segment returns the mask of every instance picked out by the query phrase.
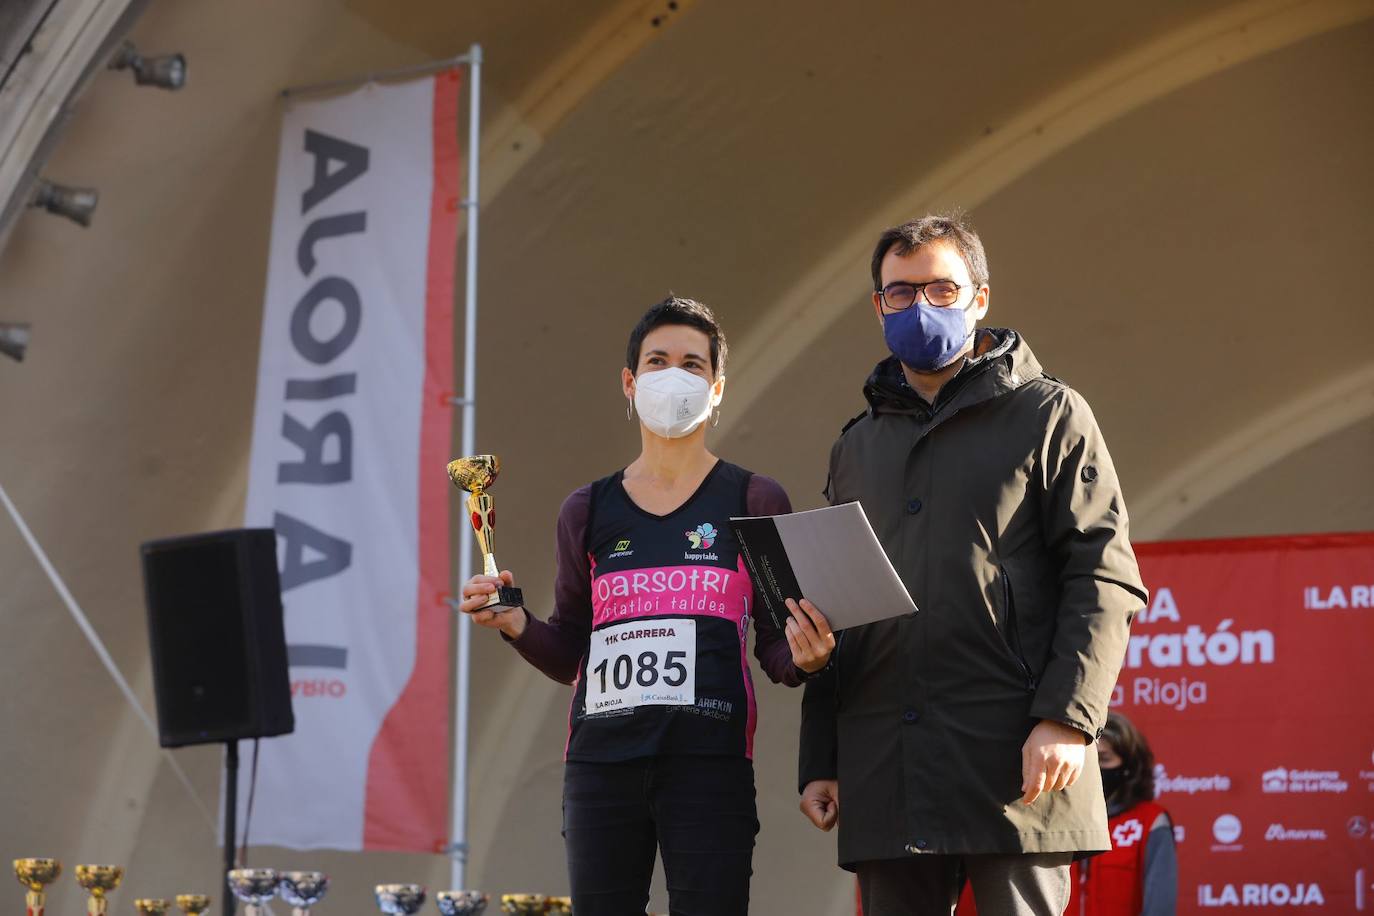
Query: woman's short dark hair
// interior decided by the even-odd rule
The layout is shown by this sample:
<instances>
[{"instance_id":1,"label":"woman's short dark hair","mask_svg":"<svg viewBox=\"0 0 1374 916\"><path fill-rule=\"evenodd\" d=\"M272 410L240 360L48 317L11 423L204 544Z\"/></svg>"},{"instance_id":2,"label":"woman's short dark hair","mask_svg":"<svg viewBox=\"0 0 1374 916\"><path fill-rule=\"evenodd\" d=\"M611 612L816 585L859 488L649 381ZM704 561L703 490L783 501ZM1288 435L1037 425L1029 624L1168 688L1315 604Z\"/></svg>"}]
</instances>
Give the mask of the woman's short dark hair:
<instances>
[{"instance_id":1,"label":"woman's short dark hair","mask_svg":"<svg viewBox=\"0 0 1374 916\"><path fill-rule=\"evenodd\" d=\"M930 242L944 241L953 245L965 263L975 288L988 282L989 276L986 256L980 238L959 212L945 215L928 215L885 230L876 244L871 261L871 269L874 291L882 288L881 266L886 254L891 250L904 257Z\"/></svg>"},{"instance_id":2,"label":"woman's short dark hair","mask_svg":"<svg viewBox=\"0 0 1374 916\"><path fill-rule=\"evenodd\" d=\"M653 330L664 325L684 325L701 331L708 336L713 377L717 378L723 374L727 355L727 342L716 318L709 308L696 300L674 296L670 296L651 306L631 331L627 347L627 368L633 373L637 372L643 340Z\"/></svg>"},{"instance_id":3,"label":"woman's short dark hair","mask_svg":"<svg viewBox=\"0 0 1374 916\"><path fill-rule=\"evenodd\" d=\"M1115 800L1129 807L1144 801L1152 801L1155 797L1154 770L1154 755L1143 733L1126 718L1118 713L1111 712L1104 727L1102 737L1122 760L1123 781Z\"/></svg>"}]
</instances>

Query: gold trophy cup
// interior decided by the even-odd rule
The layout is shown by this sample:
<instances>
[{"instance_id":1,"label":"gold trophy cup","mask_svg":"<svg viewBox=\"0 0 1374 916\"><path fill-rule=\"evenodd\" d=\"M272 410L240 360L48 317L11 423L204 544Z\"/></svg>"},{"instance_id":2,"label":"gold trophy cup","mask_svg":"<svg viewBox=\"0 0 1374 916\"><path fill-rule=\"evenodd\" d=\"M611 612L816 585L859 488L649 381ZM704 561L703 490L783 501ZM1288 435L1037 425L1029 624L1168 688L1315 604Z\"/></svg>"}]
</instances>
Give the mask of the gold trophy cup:
<instances>
[{"instance_id":1,"label":"gold trophy cup","mask_svg":"<svg viewBox=\"0 0 1374 916\"><path fill-rule=\"evenodd\" d=\"M135 910L142 916L165 916L166 912L171 908L171 904L168 900L160 898L139 898L134 901Z\"/></svg>"},{"instance_id":2,"label":"gold trophy cup","mask_svg":"<svg viewBox=\"0 0 1374 916\"><path fill-rule=\"evenodd\" d=\"M520 914L520 916L542 916L548 912L551 901L545 894L506 894L501 896L501 912L508 914Z\"/></svg>"},{"instance_id":3,"label":"gold trophy cup","mask_svg":"<svg viewBox=\"0 0 1374 916\"><path fill-rule=\"evenodd\" d=\"M572 912L572 900L570 896L563 896L559 897L550 897L548 901L548 908L547 913L551 916L571 916Z\"/></svg>"},{"instance_id":4,"label":"gold trophy cup","mask_svg":"<svg viewBox=\"0 0 1374 916\"><path fill-rule=\"evenodd\" d=\"M76 882L88 892L87 911L89 916L104 916L108 906L107 893L118 888L123 878L123 867L108 865L77 865L75 869Z\"/></svg>"},{"instance_id":5,"label":"gold trophy cup","mask_svg":"<svg viewBox=\"0 0 1374 916\"><path fill-rule=\"evenodd\" d=\"M14 860L13 864L16 878L26 889L26 908L27 916L42 916L45 906L45 887L55 881L61 874L61 864L58 860L46 858L23 858Z\"/></svg>"},{"instance_id":6,"label":"gold trophy cup","mask_svg":"<svg viewBox=\"0 0 1374 916\"><path fill-rule=\"evenodd\" d=\"M449 476L454 485L470 493L467 502L470 521L474 529L483 557L483 571L486 576L499 577L499 570L494 557L494 532L496 519L493 498L486 493L498 476L500 468L499 459L493 455L478 455L453 460L446 466ZM501 585L481 609L523 607L523 597L520 588Z\"/></svg>"},{"instance_id":7,"label":"gold trophy cup","mask_svg":"<svg viewBox=\"0 0 1374 916\"><path fill-rule=\"evenodd\" d=\"M212 900L208 895L198 894L178 894L175 899L177 907L188 916L198 916L210 907Z\"/></svg>"}]
</instances>

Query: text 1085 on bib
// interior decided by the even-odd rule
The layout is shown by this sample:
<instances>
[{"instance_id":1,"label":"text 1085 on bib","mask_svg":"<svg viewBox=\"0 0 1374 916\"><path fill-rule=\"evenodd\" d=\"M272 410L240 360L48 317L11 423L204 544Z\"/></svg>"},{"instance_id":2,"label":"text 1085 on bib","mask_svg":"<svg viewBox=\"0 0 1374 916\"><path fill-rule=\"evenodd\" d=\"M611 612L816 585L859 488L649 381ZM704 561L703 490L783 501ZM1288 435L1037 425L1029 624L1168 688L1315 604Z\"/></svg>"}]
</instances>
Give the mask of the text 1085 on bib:
<instances>
[{"instance_id":1,"label":"text 1085 on bib","mask_svg":"<svg viewBox=\"0 0 1374 916\"><path fill-rule=\"evenodd\" d=\"M585 710L588 715L649 705L695 705L696 627L694 619L664 618L608 626L592 633L586 672Z\"/></svg>"}]
</instances>

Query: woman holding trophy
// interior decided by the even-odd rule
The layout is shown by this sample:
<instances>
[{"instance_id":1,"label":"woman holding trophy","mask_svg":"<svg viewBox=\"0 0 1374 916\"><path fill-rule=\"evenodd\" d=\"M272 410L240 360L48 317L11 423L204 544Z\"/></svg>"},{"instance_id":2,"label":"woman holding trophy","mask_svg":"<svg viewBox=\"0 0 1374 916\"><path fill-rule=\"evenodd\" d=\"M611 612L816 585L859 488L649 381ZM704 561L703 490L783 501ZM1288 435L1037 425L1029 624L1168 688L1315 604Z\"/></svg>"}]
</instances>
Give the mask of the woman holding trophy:
<instances>
[{"instance_id":1,"label":"woman holding trophy","mask_svg":"<svg viewBox=\"0 0 1374 916\"><path fill-rule=\"evenodd\" d=\"M747 913L751 862L757 823L752 757L756 709L746 647L750 619L756 628L755 654L771 680L793 686L826 666L835 643L828 622L809 602L787 602L792 616L780 632L766 614L754 617L754 591L728 519L790 512L788 497L777 482L719 459L706 448L707 420L723 399L726 341L711 311L695 301L671 297L651 307L631 332L622 382L630 420L638 416L642 451L626 468L574 491L563 504L558 521L555 608L546 622L523 609L489 605L502 588L515 586L510 572L475 576L464 584L461 610L500 633L527 661L555 680L574 686L565 759L564 828L574 908L580 915L643 913L647 903L656 849L661 848L672 912L718 916Z\"/></svg>"}]
</instances>

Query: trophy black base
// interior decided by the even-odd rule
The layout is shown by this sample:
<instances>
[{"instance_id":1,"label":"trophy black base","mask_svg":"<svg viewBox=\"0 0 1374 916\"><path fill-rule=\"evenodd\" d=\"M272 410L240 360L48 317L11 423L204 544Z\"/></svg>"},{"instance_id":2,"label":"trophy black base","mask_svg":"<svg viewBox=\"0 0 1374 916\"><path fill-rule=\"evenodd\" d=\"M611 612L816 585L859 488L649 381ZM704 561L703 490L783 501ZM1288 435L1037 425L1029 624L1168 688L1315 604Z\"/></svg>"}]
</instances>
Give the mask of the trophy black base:
<instances>
[{"instance_id":1,"label":"trophy black base","mask_svg":"<svg viewBox=\"0 0 1374 916\"><path fill-rule=\"evenodd\" d=\"M491 595L486 604L482 606L481 610L500 610L516 608L524 606L522 590L518 587L500 586L497 592Z\"/></svg>"}]
</instances>

